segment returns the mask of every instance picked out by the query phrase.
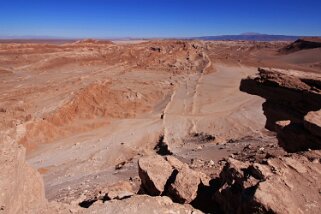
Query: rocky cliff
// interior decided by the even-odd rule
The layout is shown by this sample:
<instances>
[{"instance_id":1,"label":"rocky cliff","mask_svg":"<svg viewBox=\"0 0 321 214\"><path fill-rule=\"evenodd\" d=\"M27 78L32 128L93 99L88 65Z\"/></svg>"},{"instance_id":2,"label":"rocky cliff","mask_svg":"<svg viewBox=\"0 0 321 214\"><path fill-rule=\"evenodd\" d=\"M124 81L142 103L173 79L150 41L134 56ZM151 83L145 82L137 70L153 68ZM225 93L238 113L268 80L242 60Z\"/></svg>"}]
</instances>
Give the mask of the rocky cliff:
<instances>
[{"instance_id":1,"label":"rocky cliff","mask_svg":"<svg viewBox=\"0 0 321 214\"><path fill-rule=\"evenodd\" d=\"M241 82L240 90L251 94L260 96L266 99L266 101L263 105L264 113L267 119L266 124L267 129L277 132L280 145L286 150L290 152L321 148L320 125L321 93L321 76L314 74L304 74L299 72L279 70L273 70L258 68L259 73L255 76L249 77Z\"/></svg>"}]
</instances>

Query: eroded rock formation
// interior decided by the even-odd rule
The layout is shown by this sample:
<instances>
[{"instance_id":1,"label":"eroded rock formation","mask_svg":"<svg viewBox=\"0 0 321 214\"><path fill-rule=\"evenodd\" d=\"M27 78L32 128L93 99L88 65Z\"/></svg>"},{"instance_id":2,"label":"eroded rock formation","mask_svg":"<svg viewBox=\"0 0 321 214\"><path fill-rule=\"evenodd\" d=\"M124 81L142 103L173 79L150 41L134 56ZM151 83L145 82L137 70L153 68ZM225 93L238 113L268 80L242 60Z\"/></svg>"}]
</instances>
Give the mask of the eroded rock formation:
<instances>
[{"instance_id":1,"label":"eroded rock formation","mask_svg":"<svg viewBox=\"0 0 321 214\"><path fill-rule=\"evenodd\" d=\"M289 45L285 47L280 50L281 53L285 53L286 54L291 53L302 50L309 49L320 48L321 46L321 38L315 37L310 37L305 38L302 38L297 40Z\"/></svg>"},{"instance_id":2,"label":"eroded rock formation","mask_svg":"<svg viewBox=\"0 0 321 214\"><path fill-rule=\"evenodd\" d=\"M266 101L263 105L263 109L267 119L266 124L267 129L277 132L280 143L287 151L292 152L311 149L321 149L321 139L318 133L318 120L320 120L318 112L321 108L321 76L314 74L304 74L299 72L279 70L271 70L259 68L259 74L242 80L240 88L243 91L254 95L258 95L266 99ZM287 122L280 122L282 121L289 121Z\"/></svg>"}]
</instances>

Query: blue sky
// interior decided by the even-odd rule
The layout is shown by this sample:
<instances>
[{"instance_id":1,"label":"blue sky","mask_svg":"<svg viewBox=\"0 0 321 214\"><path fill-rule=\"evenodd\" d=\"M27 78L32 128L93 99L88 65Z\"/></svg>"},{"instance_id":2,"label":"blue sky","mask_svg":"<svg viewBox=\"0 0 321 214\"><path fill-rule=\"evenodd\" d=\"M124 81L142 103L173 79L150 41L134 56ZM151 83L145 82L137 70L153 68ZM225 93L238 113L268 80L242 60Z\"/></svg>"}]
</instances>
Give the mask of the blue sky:
<instances>
[{"instance_id":1,"label":"blue sky","mask_svg":"<svg viewBox=\"0 0 321 214\"><path fill-rule=\"evenodd\" d=\"M0 36L50 36L83 38L126 37L180 37L237 34L248 32L254 32L274 34L299 35L321 35L321 0L236 0L232 1L228 0L0 0Z\"/></svg>"}]
</instances>

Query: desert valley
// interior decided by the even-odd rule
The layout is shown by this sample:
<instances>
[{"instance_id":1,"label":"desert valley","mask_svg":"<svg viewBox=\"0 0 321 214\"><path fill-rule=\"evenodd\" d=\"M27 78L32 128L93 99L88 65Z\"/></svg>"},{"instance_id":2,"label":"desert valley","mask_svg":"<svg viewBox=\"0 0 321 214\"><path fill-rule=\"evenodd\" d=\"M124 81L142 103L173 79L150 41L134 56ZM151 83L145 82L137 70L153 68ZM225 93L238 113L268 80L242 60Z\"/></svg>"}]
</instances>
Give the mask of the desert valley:
<instances>
[{"instance_id":1,"label":"desert valley","mask_svg":"<svg viewBox=\"0 0 321 214\"><path fill-rule=\"evenodd\" d=\"M47 41L1 41L0 46L0 190L0 213L262 213L320 213L321 205L321 38L303 38L296 41L274 41L268 42L244 41L167 40L113 41L88 39L84 40L55 42Z\"/></svg>"}]
</instances>

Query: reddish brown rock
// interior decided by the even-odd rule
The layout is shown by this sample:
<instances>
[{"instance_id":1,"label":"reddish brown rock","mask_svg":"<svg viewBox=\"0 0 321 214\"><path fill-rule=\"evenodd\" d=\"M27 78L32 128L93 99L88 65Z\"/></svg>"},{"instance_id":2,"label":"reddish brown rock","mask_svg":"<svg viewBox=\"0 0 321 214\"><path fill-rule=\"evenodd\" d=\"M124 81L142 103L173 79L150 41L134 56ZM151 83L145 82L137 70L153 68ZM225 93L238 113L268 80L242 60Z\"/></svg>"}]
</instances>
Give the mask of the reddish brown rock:
<instances>
[{"instance_id":1,"label":"reddish brown rock","mask_svg":"<svg viewBox=\"0 0 321 214\"><path fill-rule=\"evenodd\" d=\"M190 205L184 205L173 203L171 199L165 196L161 197L162 196L153 197L145 195L138 195L132 197L128 199L120 200L114 200L103 203L99 201L95 203L88 209L83 210L78 213L84 213L84 214L88 213L105 214L119 214L117 213L126 214L132 214L151 213L160 214L164 213L183 214L189 214L193 213L198 214L202 213L202 212L194 208Z\"/></svg>"},{"instance_id":2,"label":"reddish brown rock","mask_svg":"<svg viewBox=\"0 0 321 214\"><path fill-rule=\"evenodd\" d=\"M238 167L243 169L236 174L230 173L235 171L229 164L221 174L221 178L223 182L219 194L216 194L216 200L223 204L223 210L226 212L251 213L255 212L264 213L319 213L321 209L321 198L320 194L321 184L319 180L321 176L320 154L316 151L301 155L294 154L289 157L274 158L267 160L267 165L256 164L252 164L247 168L240 165ZM255 77L251 77L241 82L240 89L246 92L264 97L266 101L263 105L264 114L267 117L266 128L277 132L279 143L283 148L289 152L305 151L311 149L321 149L321 122L320 118L321 100L321 79L319 75L288 71L259 69L259 74ZM306 155L309 159L305 158Z\"/></svg>"},{"instance_id":3,"label":"reddish brown rock","mask_svg":"<svg viewBox=\"0 0 321 214\"><path fill-rule=\"evenodd\" d=\"M286 149L289 152L308 151L306 150L313 149L320 149L321 145L321 140L319 137L312 134L306 129L302 123L290 123L290 124L277 132L277 136L279 141L279 145Z\"/></svg>"},{"instance_id":4,"label":"reddish brown rock","mask_svg":"<svg viewBox=\"0 0 321 214\"><path fill-rule=\"evenodd\" d=\"M0 213L38 213L42 210L46 208L47 202L45 198L43 181L40 175L36 170L31 168L25 161L25 150L22 146L15 143L16 142L8 140L1 141L0 156L0 166L1 170L0 177Z\"/></svg>"},{"instance_id":5,"label":"reddish brown rock","mask_svg":"<svg viewBox=\"0 0 321 214\"><path fill-rule=\"evenodd\" d=\"M153 196L161 195L163 193L166 184L173 172L173 168L172 167L165 159L160 156L156 155L153 156L145 157L139 159L138 163L139 173L140 178L142 182L142 186L147 193Z\"/></svg>"},{"instance_id":6,"label":"reddish brown rock","mask_svg":"<svg viewBox=\"0 0 321 214\"><path fill-rule=\"evenodd\" d=\"M321 76L317 74L291 71L266 69L258 68L259 73L255 76L249 77L241 81L240 90L251 94L258 95L266 99L266 101L263 105L264 113L267 119L266 122L266 128L272 131L277 131L279 142L282 147L289 152L294 152L311 149L321 149L321 140L319 114L318 112L321 108ZM290 121L287 125L281 124L278 121Z\"/></svg>"},{"instance_id":7,"label":"reddish brown rock","mask_svg":"<svg viewBox=\"0 0 321 214\"><path fill-rule=\"evenodd\" d=\"M309 131L314 135L321 137L321 110L319 111L312 111L307 114L304 118L304 124L305 128Z\"/></svg>"},{"instance_id":8,"label":"reddish brown rock","mask_svg":"<svg viewBox=\"0 0 321 214\"><path fill-rule=\"evenodd\" d=\"M197 196L197 194L198 188L201 182L200 174L192 170L187 166L184 166L179 170L174 182L173 182L169 188L169 190L170 194L173 199L173 200L177 201L181 203L189 203L193 201Z\"/></svg>"},{"instance_id":9,"label":"reddish brown rock","mask_svg":"<svg viewBox=\"0 0 321 214\"><path fill-rule=\"evenodd\" d=\"M182 162L173 156L166 156L165 158L172 167L177 170L180 171L185 167L190 167L187 164ZM210 183L211 178L205 174L201 172L199 172L193 171L198 175L201 180L202 184L209 186L209 181Z\"/></svg>"},{"instance_id":10,"label":"reddish brown rock","mask_svg":"<svg viewBox=\"0 0 321 214\"><path fill-rule=\"evenodd\" d=\"M215 196L216 201L220 203L225 213L319 213L321 206L321 197L319 192L321 188L321 184L319 180L321 176L321 164L311 162L303 156L299 155L293 155L289 157L285 157L269 159L267 165L244 163L230 159L221 174L221 178L222 182L220 191Z\"/></svg>"},{"instance_id":11,"label":"reddish brown rock","mask_svg":"<svg viewBox=\"0 0 321 214\"><path fill-rule=\"evenodd\" d=\"M290 120L285 120L283 121L279 121L275 122L275 127L276 125L275 129L277 132L281 130L292 123L291 122Z\"/></svg>"},{"instance_id":12,"label":"reddish brown rock","mask_svg":"<svg viewBox=\"0 0 321 214\"><path fill-rule=\"evenodd\" d=\"M321 109L321 90L319 89L321 84L321 76L316 74L308 74L301 72L294 72L286 70L274 69L274 70L259 68L257 75L246 78L241 81L240 90L251 94L260 96L264 98L272 104L279 108L289 108L297 113L297 116L303 117L309 112Z\"/></svg>"},{"instance_id":13,"label":"reddish brown rock","mask_svg":"<svg viewBox=\"0 0 321 214\"><path fill-rule=\"evenodd\" d=\"M306 37L297 40L289 45L281 49L280 48L280 53L287 54L303 50L309 49L320 48L321 46L321 39L318 37Z\"/></svg>"},{"instance_id":14,"label":"reddish brown rock","mask_svg":"<svg viewBox=\"0 0 321 214\"><path fill-rule=\"evenodd\" d=\"M177 170L181 170L184 166L188 166L188 165L182 162L173 156L166 156L165 158L170 165L175 169Z\"/></svg>"},{"instance_id":15,"label":"reddish brown rock","mask_svg":"<svg viewBox=\"0 0 321 214\"><path fill-rule=\"evenodd\" d=\"M118 200L129 197L135 194L130 183L126 181L122 181L117 183L116 183L108 187L108 191L107 196L109 199L120 199Z\"/></svg>"},{"instance_id":16,"label":"reddish brown rock","mask_svg":"<svg viewBox=\"0 0 321 214\"><path fill-rule=\"evenodd\" d=\"M163 193L171 197L175 202L184 203L191 203L198 195L200 184L202 187L210 185L210 178L202 172L198 172L193 170L186 164L182 162L176 158L172 156L166 156L164 160L161 156L151 156L146 158L141 158L139 161L139 171L140 177L142 181L142 186L146 192L150 195L154 195Z\"/></svg>"}]
</instances>

